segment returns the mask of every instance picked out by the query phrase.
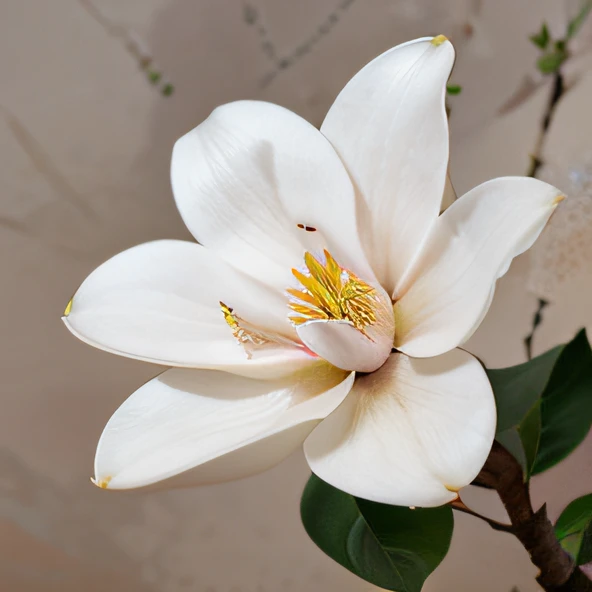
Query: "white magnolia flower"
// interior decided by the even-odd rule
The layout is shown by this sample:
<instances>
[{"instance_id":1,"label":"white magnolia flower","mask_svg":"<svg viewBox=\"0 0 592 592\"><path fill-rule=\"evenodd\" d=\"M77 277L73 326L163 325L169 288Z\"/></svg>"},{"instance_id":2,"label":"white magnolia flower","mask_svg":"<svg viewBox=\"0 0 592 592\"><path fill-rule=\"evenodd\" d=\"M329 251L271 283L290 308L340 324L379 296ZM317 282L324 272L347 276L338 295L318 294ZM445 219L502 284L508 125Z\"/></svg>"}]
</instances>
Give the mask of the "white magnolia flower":
<instances>
[{"instance_id":1,"label":"white magnolia flower","mask_svg":"<svg viewBox=\"0 0 592 592\"><path fill-rule=\"evenodd\" d=\"M439 216L442 200L450 195L445 87L454 61L454 47L442 36L402 44L372 61L349 82L329 111L320 132L293 112L265 102L243 101L218 107L207 120L177 142L172 156L172 184L179 212L199 244L174 240L153 241L125 251L100 266L84 282L65 311L65 324L80 339L112 353L174 367L141 387L116 411L101 436L95 462L96 484L116 490L161 483L177 486L216 482L246 476L273 466L302 444L311 469L324 480L355 496L398 505L433 506L451 501L476 476L488 454L495 432L495 408L491 388L480 362L459 348L477 328L490 305L496 280L505 273L513 257L531 246L562 197L554 187L530 178L499 178L473 189Z\"/></svg>"}]
</instances>

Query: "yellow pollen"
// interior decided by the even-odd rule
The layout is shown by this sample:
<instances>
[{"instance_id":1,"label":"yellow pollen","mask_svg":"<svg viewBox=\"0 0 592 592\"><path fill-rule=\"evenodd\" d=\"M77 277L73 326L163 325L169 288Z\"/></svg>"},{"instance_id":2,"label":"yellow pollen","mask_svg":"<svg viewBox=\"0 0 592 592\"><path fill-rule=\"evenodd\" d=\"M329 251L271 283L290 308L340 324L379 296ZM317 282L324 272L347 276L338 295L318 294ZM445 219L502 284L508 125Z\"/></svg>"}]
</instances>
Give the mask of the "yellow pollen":
<instances>
[{"instance_id":1,"label":"yellow pollen","mask_svg":"<svg viewBox=\"0 0 592 592\"><path fill-rule=\"evenodd\" d=\"M567 198L563 195L558 195L554 200L552 205L555 206L556 206Z\"/></svg>"},{"instance_id":2,"label":"yellow pollen","mask_svg":"<svg viewBox=\"0 0 592 592\"><path fill-rule=\"evenodd\" d=\"M67 305L63 314L63 316L67 317L70 313L72 309L73 301L71 298Z\"/></svg>"},{"instance_id":3,"label":"yellow pollen","mask_svg":"<svg viewBox=\"0 0 592 592\"><path fill-rule=\"evenodd\" d=\"M102 479L97 480L93 478L91 478L91 482L98 487L102 489L107 489L110 482L111 482L112 478L113 477L109 476Z\"/></svg>"},{"instance_id":4,"label":"yellow pollen","mask_svg":"<svg viewBox=\"0 0 592 592\"><path fill-rule=\"evenodd\" d=\"M441 45L445 42L449 40L447 37L443 35L438 35L431 40L431 44L437 47Z\"/></svg>"},{"instance_id":5,"label":"yellow pollen","mask_svg":"<svg viewBox=\"0 0 592 592\"><path fill-rule=\"evenodd\" d=\"M292 272L302 286L301 290L291 288L286 291L293 297L288 304L289 308L296 314L289 317L290 321L296 326L300 325L312 320L342 320L351 322L353 326L364 334L364 328L376 322L376 312L377 294L374 288L338 264L326 249L324 253L326 260L324 264L315 259L309 252L305 253L304 259L309 276L293 268Z\"/></svg>"},{"instance_id":6,"label":"yellow pollen","mask_svg":"<svg viewBox=\"0 0 592 592\"><path fill-rule=\"evenodd\" d=\"M255 331L247 329L243 326L242 321L238 316L234 314L233 309L220 300L219 304L223 313L225 321L232 331L234 337L244 348L248 358L250 359L252 346L261 346L270 343L268 339Z\"/></svg>"}]
</instances>

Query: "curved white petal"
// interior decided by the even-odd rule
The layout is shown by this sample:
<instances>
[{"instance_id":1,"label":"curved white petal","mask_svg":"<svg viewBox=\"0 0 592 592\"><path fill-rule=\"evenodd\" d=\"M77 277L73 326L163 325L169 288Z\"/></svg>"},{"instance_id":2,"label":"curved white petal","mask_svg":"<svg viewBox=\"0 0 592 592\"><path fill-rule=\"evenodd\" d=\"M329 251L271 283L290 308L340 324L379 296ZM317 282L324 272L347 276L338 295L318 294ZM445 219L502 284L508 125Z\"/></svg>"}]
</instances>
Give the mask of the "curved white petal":
<instances>
[{"instance_id":1,"label":"curved white petal","mask_svg":"<svg viewBox=\"0 0 592 592\"><path fill-rule=\"evenodd\" d=\"M392 347L392 333L385 332L379 341L374 341L369 337L358 330L349 321L310 321L298 327L297 332L303 343L312 351L333 365L344 370L353 370L359 372L372 372L381 366L390 354Z\"/></svg>"},{"instance_id":2,"label":"curved white petal","mask_svg":"<svg viewBox=\"0 0 592 592\"><path fill-rule=\"evenodd\" d=\"M177 205L186 224L198 241L235 266L255 277L283 289L291 284L291 269L300 265L305 251L318 252L328 249L343 266L368 279L373 277L357 235L354 191L347 172L331 145L316 128L292 112L273 104L255 101L240 101L219 107L200 125L177 141L173 153L171 168L171 179Z\"/></svg>"},{"instance_id":3,"label":"curved white petal","mask_svg":"<svg viewBox=\"0 0 592 592\"><path fill-rule=\"evenodd\" d=\"M65 324L77 337L94 346L118 354L165 365L220 369L251 376L273 376L293 372L314 360L296 345L297 335L287 319L286 296L238 271L200 245L184 241L162 240L139 245L117 255L100 266L88 276L75 295L64 318ZM278 336L282 343L262 348L249 359L242 345L236 340L221 311L220 300L233 308L237 315L266 332Z\"/></svg>"},{"instance_id":4,"label":"curved white petal","mask_svg":"<svg viewBox=\"0 0 592 592\"><path fill-rule=\"evenodd\" d=\"M393 310L391 300L381 287L377 286L374 291L371 302L372 311L375 316L375 321L358 329L350 320L312 320L298 326L297 333L303 343L313 352L325 360L337 367L344 370L362 372L372 372L376 370L386 361L392 349L395 330Z\"/></svg>"},{"instance_id":5,"label":"curved white petal","mask_svg":"<svg viewBox=\"0 0 592 592\"><path fill-rule=\"evenodd\" d=\"M400 45L386 52L368 64L349 82L337 98L321 127L321 131L331 142L343 160L358 190L358 214L362 241L378 279L389 293L395 292L432 224L438 215L443 194L448 162L448 127L445 105L446 84L454 61L454 50L451 43L441 37L421 39Z\"/></svg>"},{"instance_id":6,"label":"curved white petal","mask_svg":"<svg viewBox=\"0 0 592 592\"><path fill-rule=\"evenodd\" d=\"M309 464L314 473L332 485L355 496L387 504L430 507L448 503L457 497L457 491L475 478L489 453L495 432L496 412L492 390L484 370L479 362L464 350L454 350L437 358L413 359L398 353L393 354L377 372L357 378L353 389L342 405L318 426L305 442L304 449Z\"/></svg>"},{"instance_id":7,"label":"curved white petal","mask_svg":"<svg viewBox=\"0 0 592 592\"><path fill-rule=\"evenodd\" d=\"M293 378L271 381L255 380L215 371L180 369L169 370L147 383L127 399L109 421L99 441L95 461L95 483L110 489L129 489L162 482L167 487L187 486L237 479L269 468L291 453L320 421L340 404L351 388L353 377L326 365L315 371L309 371Z\"/></svg>"},{"instance_id":8,"label":"curved white petal","mask_svg":"<svg viewBox=\"0 0 592 592\"><path fill-rule=\"evenodd\" d=\"M478 186L452 204L439 218L422 254L410 275L410 288L394 306L397 328L395 339L396 347L409 355L423 357L438 355L464 343L478 327L489 308L497 279L505 274L513 258L528 249L537 238L562 197L557 189L535 178L507 177L493 180Z\"/></svg>"}]
</instances>

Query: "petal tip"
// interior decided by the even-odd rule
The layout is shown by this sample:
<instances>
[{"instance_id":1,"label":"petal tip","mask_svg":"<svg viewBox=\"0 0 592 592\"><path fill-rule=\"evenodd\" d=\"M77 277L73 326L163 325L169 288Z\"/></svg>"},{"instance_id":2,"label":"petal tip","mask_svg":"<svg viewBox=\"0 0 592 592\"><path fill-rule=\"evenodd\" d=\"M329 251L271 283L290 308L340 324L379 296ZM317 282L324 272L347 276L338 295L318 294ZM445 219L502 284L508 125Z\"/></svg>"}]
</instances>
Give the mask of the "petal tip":
<instances>
[{"instance_id":1,"label":"petal tip","mask_svg":"<svg viewBox=\"0 0 592 592\"><path fill-rule=\"evenodd\" d=\"M438 47L447 41L449 39L445 36L440 34L435 37L431 40L431 44L436 47Z\"/></svg>"},{"instance_id":2,"label":"petal tip","mask_svg":"<svg viewBox=\"0 0 592 592\"><path fill-rule=\"evenodd\" d=\"M73 298L71 298L67 304L65 308L64 312L62 316L64 317L68 317L72 309L73 303Z\"/></svg>"},{"instance_id":3,"label":"petal tip","mask_svg":"<svg viewBox=\"0 0 592 592\"><path fill-rule=\"evenodd\" d=\"M96 486L101 489L107 489L112 479L111 475L106 477L99 479L100 478L95 478L91 477L90 479L92 483Z\"/></svg>"},{"instance_id":4,"label":"petal tip","mask_svg":"<svg viewBox=\"0 0 592 592\"><path fill-rule=\"evenodd\" d=\"M565 195L557 195L553 201L552 205L556 207L558 205L567 198L566 197Z\"/></svg>"}]
</instances>

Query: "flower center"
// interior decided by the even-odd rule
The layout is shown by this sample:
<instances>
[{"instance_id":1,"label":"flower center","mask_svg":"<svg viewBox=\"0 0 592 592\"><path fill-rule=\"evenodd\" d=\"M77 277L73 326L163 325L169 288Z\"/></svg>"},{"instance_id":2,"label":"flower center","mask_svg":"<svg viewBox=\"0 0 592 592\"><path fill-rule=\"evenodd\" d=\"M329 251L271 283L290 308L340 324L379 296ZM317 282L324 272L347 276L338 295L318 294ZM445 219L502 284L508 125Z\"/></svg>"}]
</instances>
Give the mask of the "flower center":
<instances>
[{"instance_id":1,"label":"flower center","mask_svg":"<svg viewBox=\"0 0 592 592\"><path fill-rule=\"evenodd\" d=\"M243 347L248 359L264 350L285 345L299 348L313 357L319 357L339 368L349 371L371 372L381 367L390 354L392 348L395 324L391 299L379 284L371 285L340 265L326 249L322 255L315 258L310 252L304 253L304 270L291 269L300 286L287 289L289 312L285 315L297 332L291 338L253 325L236 314L232 308L223 302L219 302L224 319L236 341Z\"/></svg>"},{"instance_id":2,"label":"flower center","mask_svg":"<svg viewBox=\"0 0 592 592\"><path fill-rule=\"evenodd\" d=\"M365 328L376 323L376 307L378 299L376 289L339 265L326 249L324 253L325 262L317 260L311 253L307 252L304 257L307 273L303 273L295 269L291 271L301 284L301 289L289 288L287 291L292 297L287 306L295 313L288 318L296 327L312 320L328 320L349 321L354 327L368 338Z\"/></svg>"}]
</instances>

